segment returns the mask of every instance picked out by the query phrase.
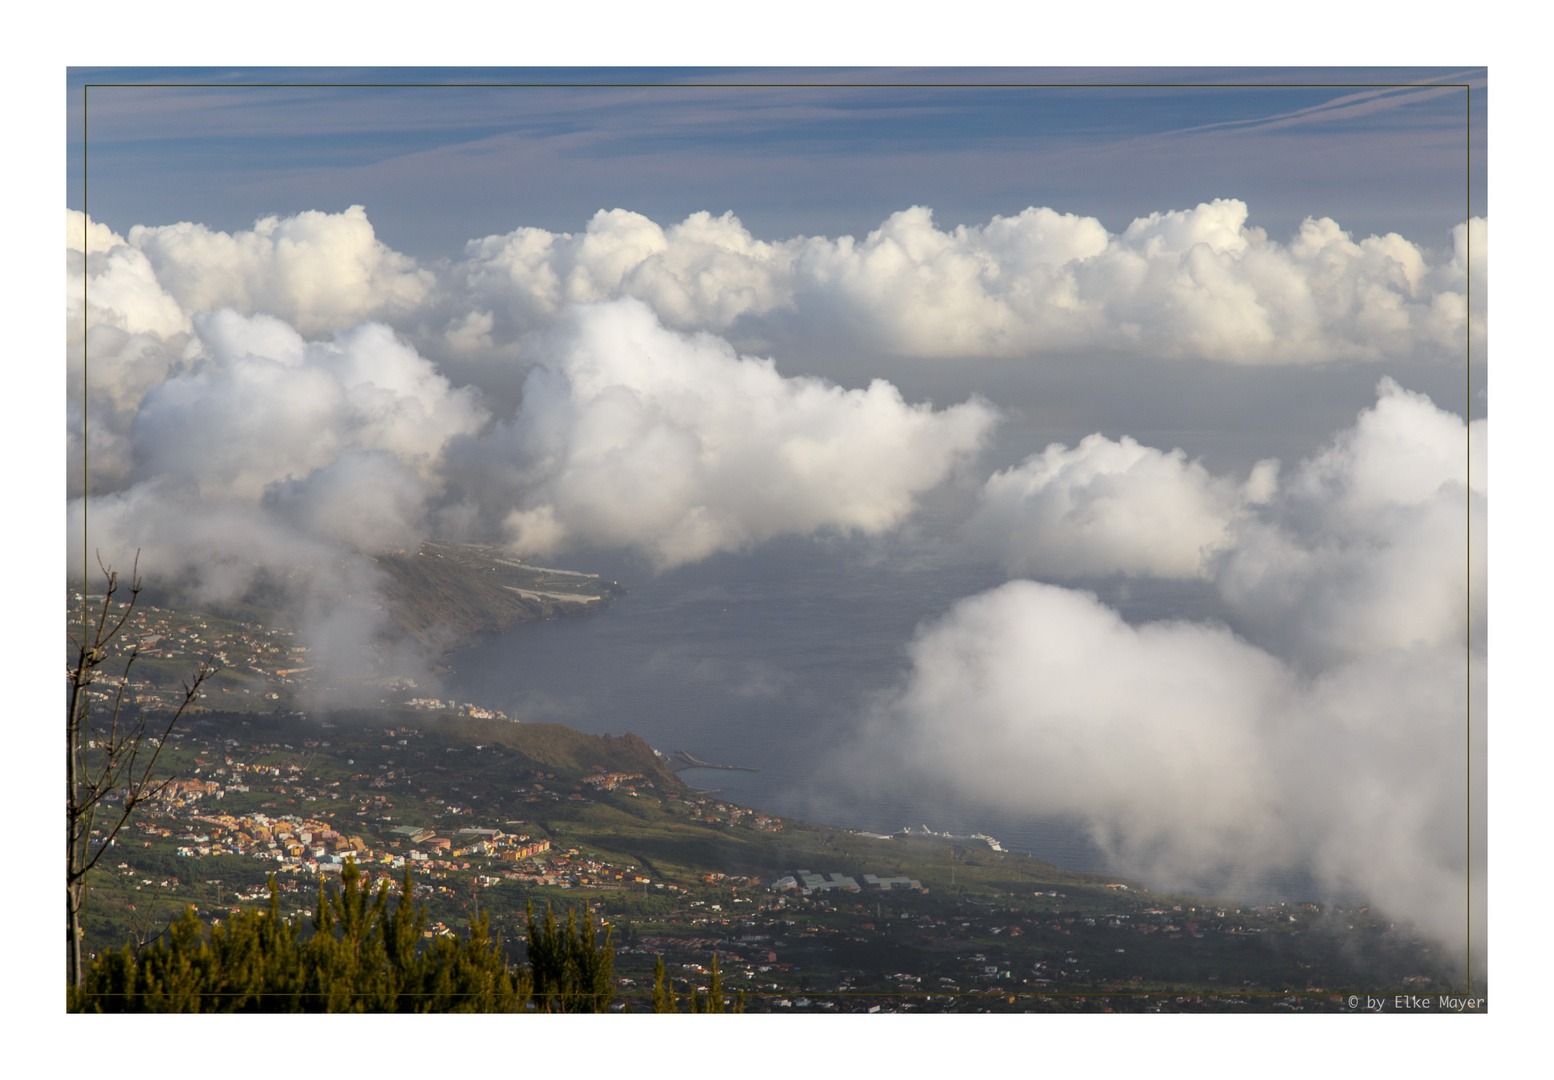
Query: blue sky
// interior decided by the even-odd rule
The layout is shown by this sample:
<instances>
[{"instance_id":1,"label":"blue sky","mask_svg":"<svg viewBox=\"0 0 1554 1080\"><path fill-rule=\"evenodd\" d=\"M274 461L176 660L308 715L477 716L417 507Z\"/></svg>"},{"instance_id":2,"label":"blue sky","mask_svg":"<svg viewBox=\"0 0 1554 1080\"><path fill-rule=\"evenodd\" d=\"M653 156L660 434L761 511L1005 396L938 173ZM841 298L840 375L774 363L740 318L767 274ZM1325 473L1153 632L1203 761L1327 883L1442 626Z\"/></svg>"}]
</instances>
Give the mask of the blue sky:
<instances>
[{"instance_id":1,"label":"blue sky","mask_svg":"<svg viewBox=\"0 0 1554 1080\"><path fill-rule=\"evenodd\" d=\"M1483 69L536 69L73 69L68 79L70 142L67 200L115 228L190 220L231 231L264 215L365 204L382 240L421 259L456 255L464 240L525 225L575 232L596 210L620 206L668 222L698 210L734 211L757 236L864 234L905 205L930 205L941 226L980 222L1036 204L1097 217L1114 231L1139 215L1229 196L1249 203L1252 222L1283 238L1307 215L1330 216L1359 235L1396 231L1419 243L1440 246L1453 223L1488 212L1483 178L1487 79ZM82 178L82 115L88 120L90 170Z\"/></svg>"}]
</instances>

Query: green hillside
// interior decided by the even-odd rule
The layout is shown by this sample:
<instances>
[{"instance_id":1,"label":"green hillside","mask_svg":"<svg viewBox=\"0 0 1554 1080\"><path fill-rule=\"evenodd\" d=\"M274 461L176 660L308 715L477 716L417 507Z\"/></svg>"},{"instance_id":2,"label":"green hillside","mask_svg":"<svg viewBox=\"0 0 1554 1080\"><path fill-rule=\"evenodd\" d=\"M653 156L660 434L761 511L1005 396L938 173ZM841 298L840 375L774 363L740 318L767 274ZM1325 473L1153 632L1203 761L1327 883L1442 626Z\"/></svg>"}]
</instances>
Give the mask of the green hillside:
<instances>
[{"instance_id":1,"label":"green hillside","mask_svg":"<svg viewBox=\"0 0 1554 1080\"><path fill-rule=\"evenodd\" d=\"M306 921L317 893L351 859L375 886L412 874L433 941L470 929L483 913L511 963L525 959L526 905L591 906L614 927L616 1006L640 1005L660 959L682 992L706 986L713 955L719 957L726 991L746 991L752 1011L1263 1011L1279 1009L1345 1012L1350 994L1462 993L1454 959L1377 911L1319 903L1242 904L1231 899L1155 893L1129 878L1073 872L974 838L902 835L886 838L737 805L692 788L638 735L590 735L560 724L512 723L476 706L423 700L305 716L291 708L298 681L309 676L308 650L289 633L259 621L141 605L126 631L144 650L140 674L125 682L130 710L167 708L165 679L187 671L195 654L217 653L227 666L164 746L160 766L171 781L160 799L142 805L90 878L83 922L89 951L153 941L190 905L209 921L268 903L268 879L276 877L281 915ZM576 575L530 567L481 567L491 551L428 547L401 576L438 599L420 607L422 629L457 609L459 595L501 595L508 585L580 605ZM618 586L592 578L596 604Z\"/></svg>"},{"instance_id":2,"label":"green hillside","mask_svg":"<svg viewBox=\"0 0 1554 1080\"><path fill-rule=\"evenodd\" d=\"M466 930L476 910L487 913L511 960L522 960L525 906L590 904L614 927L618 1005L628 1007L651 987L653 965L661 956L682 991L703 985L715 951L729 992L746 990L753 1011L973 1010L1342 1010L1348 992L1455 991L1450 960L1373 912L1315 904L1242 905L1213 898L1161 895L1125 878L1072 872L979 842L929 837L872 838L852 830L761 813L687 788L638 736L592 736L561 726L479 721L404 711L309 717L216 712L194 720L167 748L168 767L189 784L143 814L93 880L86 922L90 949L115 948L129 938L152 936L188 903L208 919L267 901L266 880L278 876L283 913L305 919L318 885L346 852L378 880L397 880L407 864L428 907L431 935ZM851 886L805 893L784 881L803 871ZM902 880L897 887L877 888L864 877Z\"/></svg>"},{"instance_id":3,"label":"green hillside","mask_svg":"<svg viewBox=\"0 0 1554 1080\"><path fill-rule=\"evenodd\" d=\"M444 648L462 636L503 632L520 623L560 615L583 614L601 607L622 590L618 584L595 575L530 566L512 558L496 545L430 539L416 552L379 554L374 560L389 579L384 591L391 620L400 630Z\"/></svg>"}]
</instances>

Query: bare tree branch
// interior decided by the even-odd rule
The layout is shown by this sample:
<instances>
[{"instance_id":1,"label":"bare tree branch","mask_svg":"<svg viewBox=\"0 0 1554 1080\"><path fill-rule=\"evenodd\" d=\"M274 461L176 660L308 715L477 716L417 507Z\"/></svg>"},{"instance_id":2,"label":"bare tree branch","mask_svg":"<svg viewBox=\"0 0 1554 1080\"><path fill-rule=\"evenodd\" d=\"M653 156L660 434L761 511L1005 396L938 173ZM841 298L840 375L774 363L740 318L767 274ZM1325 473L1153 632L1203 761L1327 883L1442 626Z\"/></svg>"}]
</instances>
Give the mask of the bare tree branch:
<instances>
[{"instance_id":1,"label":"bare tree branch","mask_svg":"<svg viewBox=\"0 0 1554 1080\"><path fill-rule=\"evenodd\" d=\"M118 574L97 559L107 584L94 624L83 614L83 630L74 667L68 670L67 755L67 953L71 985L79 985L83 970L80 918L85 899L85 879L143 802L161 797L174 778L157 778L155 772L165 745L177 724L201 695L201 688L219 669L212 658L201 662L192 679L184 684L183 699L157 736L149 728L149 717L142 711L129 718L125 708L132 668L140 653L139 642L128 648L105 725L92 723L93 687L105 676L101 668L109 660L110 647L128 625L141 590L137 555L124 608L115 618L113 604L120 587ZM100 816L113 822L92 847ZM105 806L117 793L123 798L116 816Z\"/></svg>"}]
</instances>

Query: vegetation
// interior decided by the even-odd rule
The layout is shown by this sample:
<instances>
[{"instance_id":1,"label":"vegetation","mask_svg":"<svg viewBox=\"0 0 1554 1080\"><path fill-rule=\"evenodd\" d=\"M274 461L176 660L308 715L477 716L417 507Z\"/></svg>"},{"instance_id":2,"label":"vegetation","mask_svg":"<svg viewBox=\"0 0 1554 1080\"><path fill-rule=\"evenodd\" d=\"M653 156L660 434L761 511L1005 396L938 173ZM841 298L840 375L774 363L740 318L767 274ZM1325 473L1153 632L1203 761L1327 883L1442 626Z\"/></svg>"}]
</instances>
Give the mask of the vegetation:
<instances>
[{"instance_id":1,"label":"vegetation","mask_svg":"<svg viewBox=\"0 0 1554 1080\"><path fill-rule=\"evenodd\" d=\"M477 543L429 540L415 552L384 553L374 559L386 575L387 616L398 629L437 647L446 648L461 636L507 631L521 622L561 615L581 614L597 608L622 591L618 584L593 575L543 569L515 562L497 546Z\"/></svg>"},{"instance_id":2,"label":"vegetation","mask_svg":"<svg viewBox=\"0 0 1554 1080\"><path fill-rule=\"evenodd\" d=\"M282 701L261 712L254 693L220 694L212 691L159 746L159 770L182 777L138 811L84 889L83 943L94 964L95 1008L170 1007L181 964L219 968L230 935L250 937L249 951L263 953L257 919L278 936L283 918L300 917L289 947L326 949L305 927L319 880L335 877L348 856L361 870L355 889L390 887L383 914L398 919L395 885L403 867L415 867L413 964L380 958L355 966L338 957L323 966L343 988L333 998L279 982L278 997L246 1000L245 1009L507 1008L494 975L500 966L534 1011L642 1010L691 1012L766 1011L1191 1011L1344 1010L1350 994L1462 992L1451 957L1382 913L1350 905L1248 902L1152 892L1129 878L1073 872L966 837L878 836L764 813L688 787L640 737L589 735L558 724L511 723L393 704L304 716ZM297 651L247 625L229 641L210 617L166 610L125 631L201 648L221 644L240 666L248 652L266 671ZM377 941L395 942L368 894L357 918L330 909L329 938L347 941L349 925L376 926ZM858 886L806 893L785 880L801 867L854 877ZM919 888L870 885L868 874L918 883ZM151 945L170 918L192 905L211 929L185 913ZM416 964L440 973L417 982L403 974ZM250 971L234 987L268 984ZM144 700L124 707L131 724Z\"/></svg>"},{"instance_id":3,"label":"vegetation","mask_svg":"<svg viewBox=\"0 0 1554 1080\"><path fill-rule=\"evenodd\" d=\"M216 669L213 663L202 662L183 690L181 701L153 735L148 716L137 709L126 710L126 690L139 649L138 643L130 647L116 677L103 670L117 639L129 621L142 586L132 569L129 600L115 608L114 598L120 588L117 572L101 567L107 583L102 603L94 621L89 618L84 597L82 636L76 643L76 659L68 674L67 723L67 961L70 986L82 984L82 914L87 874L95 867L141 804L160 795L170 781L157 775L157 765L167 738ZM95 688L101 682L115 688L108 693Z\"/></svg>"},{"instance_id":4,"label":"vegetation","mask_svg":"<svg viewBox=\"0 0 1554 1080\"><path fill-rule=\"evenodd\" d=\"M542 924L536 924L532 902L528 906L528 949L534 996L538 1010L544 1012L604 1012L613 994L613 951L610 946L610 931L606 929L604 943L598 943L591 909L585 906L585 926L580 932L573 911L569 906L565 934L561 933L548 903Z\"/></svg>"},{"instance_id":5,"label":"vegetation","mask_svg":"<svg viewBox=\"0 0 1554 1080\"><path fill-rule=\"evenodd\" d=\"M157 942L137 952L131 945L97 956L80 987L70 992L69 1009L86 1012L516 1012L532 1007L543 1012L603 1012L611 1001L613 952L607 936L598 944L591 910L586 909L581 933L570 908L564 935L549 908L538 926L530 910L529 971L513 970L504 959L499 938L491 935L488 916L476 915L466 937L438 936L424 948L425 905L412 905L413 883L408 869L392 905L386 883L372 896L351 859L333 896L321 884L310 936L302 937L300 922L282 919L273 878L267 911L248 911L210 928L209 937L191 907Z\"/></svg>"},{"instance_id":6,"label":"vegetation","mask_svg":"<svg viewBox=\"0 0 1554 1080\"><path fill-rule=\"evenodd\" d=\"M522 753L525 767L540 766L576 775L597 771L616 771L639 773L661 785L680 787L676 775L655 755L648 743L635 734L593 736L559 723L523 723L451 717L438 725L439 732L448 738L484 746L501 746Z\"/></svg>"},{"instance_id":7,"label":"vegetation","mask_svg":"<svg viewBox=\"0 0 1554 1080\"><path fill-rule=\"evenodd\" d=\"M657 1013L675 1013L679 1012L673 988L672 980L667 978L662 956L656 958L654 973L654 985L652 995L652 1012Z\"/></svg>"},{"instance_id":8,"label":"vegetation","mask_svg":"<svg viewBox=\"0 0 1554 1080\"><path fill-rule=\"evenodd\" d=\"M745 996L742 989L732 1003L724 996L717 952L714 952L709 975L710 979L707 996L703 998L699 992L693 989L689 999L689 1013L730 1013L741 1014L745 1012ZM657 1013L680 1013L672 980L667 977L661 955L656 962L654 972L654 986L652 994L652 1012Z\"/></svg>"}]
</instances>

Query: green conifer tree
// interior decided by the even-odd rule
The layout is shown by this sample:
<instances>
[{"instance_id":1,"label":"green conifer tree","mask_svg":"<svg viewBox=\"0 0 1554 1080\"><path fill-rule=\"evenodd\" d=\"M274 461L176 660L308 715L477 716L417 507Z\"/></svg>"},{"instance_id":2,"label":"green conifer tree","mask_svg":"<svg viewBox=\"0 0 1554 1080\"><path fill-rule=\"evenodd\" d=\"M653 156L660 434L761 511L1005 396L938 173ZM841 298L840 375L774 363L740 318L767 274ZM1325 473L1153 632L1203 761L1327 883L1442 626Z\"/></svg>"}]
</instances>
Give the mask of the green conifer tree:
<instances>
[{"instance_id":1,"label":"green conifer tree","mask_svg":"<svg viewBox=\"0 0 1554 1080\"><path fill-rule=\"evenodd\" d=\"M725 1013L725 1003L723 998L718 954L714 951L712 961L709 991L706 1007L703 1011L711 1013Z\"/></svg>"},{"instance_id":2,"label":"green conifer tree","mask_svg":"<svg viewBox=\"0 0 1554 1080\"><path fill-rule=\"evenodd\" d=\"M603 943L599 941L591 906L585 904L583 928L574 930L574 916L569 908L568 929L571 967L575 975L576 1011L605 1012L613 995L613 950L611 943L612 928L605 926Z\"/></svg>"},{"instance_id":3,"label":"green conifer tree","mask_svg":"<svg viewBox=\"0 0 1554 1080\"><path fill-rule=\"evenodd\" d=\"M605 1012L613 993L613 948L610 942L610 929L606 928L604 941L600 944L591 908L585 904L583 929L578 928L575 910L569 907L565 932L561 931L548 903L543 921L536 923L532 902L528 906L528 952L536 1007L543 1012Z\"/></svg>"},{"instance_id":4,"label":"green conifer tree","mask_svg":"<svg viewBox=\"0 0 1554 1080\"><path fill-rule=\"evenodd\" d=\"M653 993L653 1013L679 1013L673 990L672 981L666 979L665 967L661 955L655 962L655 979Z\"/></svg>"},{"instance_id":5,"label":"green conifer tree","mask_svg":"<svg viewBox=\"0 0 1554 1080\"><path fill-rule=\"evenodd\" d=\"M321 884L313 920L315 934L302 942L299 925L280 918L278 893L272 877L270 902L265 913L249 910L210 928L208 943L192 907L171 927L164 938L136 955L129 947L100 955L66 1001L71 1011L184 1011L193 1012L372 1011L503 1012L524 1011L532 990L528 975L509 970L486 915L476 912L467 938L441 938L430 947L417 949L426 911L413 903L413 883L407 869L393 912L389 911L386 881L373 899L353 861L347 862L339 889L332 895Z\"/></svg>"}]
</instances>

